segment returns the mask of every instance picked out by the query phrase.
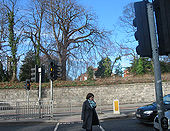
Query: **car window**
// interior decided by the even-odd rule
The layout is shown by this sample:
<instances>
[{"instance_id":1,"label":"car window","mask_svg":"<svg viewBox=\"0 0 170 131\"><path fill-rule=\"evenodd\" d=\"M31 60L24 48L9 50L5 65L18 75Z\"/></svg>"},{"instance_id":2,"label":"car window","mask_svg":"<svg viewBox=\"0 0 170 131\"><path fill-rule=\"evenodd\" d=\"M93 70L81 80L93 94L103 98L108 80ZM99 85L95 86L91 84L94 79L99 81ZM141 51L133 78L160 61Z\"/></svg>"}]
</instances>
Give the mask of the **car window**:
<instances>
[{"instance_id":1,"label":"car window","mask_svg":"<svg viewBox=\"0 0 170 131\"><path fill-rule=\"evenodd\" d=\"M168 95L164 97L163 100L165 102L170 102L170 95Z\"/></svg>"},{"instance_id":2,"label":"car window","mask_svg":"<svg viewBox=\"0 0 170 131\"><path fill-rule=\"evenodd\" d=\"M158 104L155 102L151 103L155 106Z\"/></svg>"}]
</instances>

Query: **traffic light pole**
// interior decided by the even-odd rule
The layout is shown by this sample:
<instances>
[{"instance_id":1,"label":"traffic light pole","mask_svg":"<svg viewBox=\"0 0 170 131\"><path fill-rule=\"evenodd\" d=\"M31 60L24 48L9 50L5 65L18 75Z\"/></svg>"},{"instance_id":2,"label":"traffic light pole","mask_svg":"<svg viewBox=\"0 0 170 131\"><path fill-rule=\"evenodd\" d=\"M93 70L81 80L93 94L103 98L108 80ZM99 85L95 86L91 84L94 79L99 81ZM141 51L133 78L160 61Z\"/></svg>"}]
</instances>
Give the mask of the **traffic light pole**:
<instances>
[{"instance_id":1,"label":"traffic light pole","mask_svg":"<svg viewBox=\"0 0 170 131\"><path fill-rule=\"evenodd\" d=\"M51 94L51 96L50 94L51 98L51 101L53 101L53 82L50 78L50 88L51 92L50 90Z\"/></svg>"},{"instance_id":2,"label":"traffic light pole","mask_svg":"<svg viewBox=\"0 0 170 131\"><path fill-rule=\"evenodd\" d=\"M153 9L153 5L150 3L148 3L147 6L148 17L150 33L151 38L152 52L154 64L154 68L155 82L155 87L156 97L157 107L159 122L159 127L160 131L164 131L163 130L161 126L161 118L165 117L164 116L163 98L162 87L161 73L160 66L158 50L158 46L157 41L156 32L154 16Z\"/></svg>"},{"instance_id":3,"label":"traffic light pole","mask_svg":"<svg viewBox=\"0 0 170 131\"><path fill-rule=\"evenodd\" d=\"M51 114L52 116L51 117L53 118L53 82L51 78L50 80L50 84L51 96Z\"/></svg>"},{"instance_id":4,"label":"traffic light pole","mask_svg":"<svg viewBox=\"0 0 170 131\"><path fill-rule=\"evenodd\" d=\"M27 97L27 101L29 104L29 96L30 84L30 80L28 79L26 79L26 83L25 87L26 85L25 89L26 87Z\"/></svg>"},{"instance_id":5,"label":"traffic light pole","mask_svg":"<svg viewBox=\"0 0 170 131\"><path fill-rule=\"evenodd\" d=\"M29 104L29 90L27 90L27 101Z\"/></svg>"},{"instance_id":6,"label":"traffic light pole","mask_svg":"<svg viewBox=\"0 0 170 131\"><path fill-rule=\"evenodd\" d=\"M31 91L27 90L27 107L29 110L29 92Z\"/></svg>"},{"instance_id":7,"label":"traffic light pole","mask_svg":"<svg viewBox=\"0 0 170 131\"><path fill-rule=\"evenodd\" d=\"M41 101L41 68L38 69L39 75L39 101Z\"/></svg>"},{"instance_id":8,"label":"traffic light pole","mask_svg":"<svg viewBox=\"0 0 170 131\"><path fill-rule=\"evenodd\" d=\"M41 118L41 73L42 69L40 68L38 68L39 76L39 100L38 98L39 104L39 118Z\"/></svg>"}]
</instances>

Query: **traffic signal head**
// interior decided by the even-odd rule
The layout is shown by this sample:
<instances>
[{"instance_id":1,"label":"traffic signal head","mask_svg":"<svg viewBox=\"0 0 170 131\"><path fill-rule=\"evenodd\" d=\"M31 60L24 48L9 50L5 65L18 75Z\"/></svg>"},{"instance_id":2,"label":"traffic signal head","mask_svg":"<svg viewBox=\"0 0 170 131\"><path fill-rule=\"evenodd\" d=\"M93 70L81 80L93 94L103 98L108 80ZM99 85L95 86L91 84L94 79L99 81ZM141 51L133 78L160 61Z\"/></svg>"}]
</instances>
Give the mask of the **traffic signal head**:
<instances>
[{"instance_id":1,"label":"traffic signal head","mask_svg":"<svg viewBox=\"0 0 170 131\"><path fill-rule=\"evenodd\" d=\"M159 55L166 55L170 54L170 8L169 10L170 4L170 0L155 0L154 3L155 14L156 18L157 28L158 35L159 47Z\"/></svg>"},{"instance_id":2,"label":"traffic signal head","mask_svg":"<svg viewBox=\"0 0 170 131\"><path fill-rule=\"evenodd\" d=\"M55 73L54 70L55 65L53 61L51 61L50 64L50 79L53 80L54 80Z\"/></svg>"},{"instance_id":3,"label":"traffic signal head","mask_svg":"<svg viewBox=\"0 0 170 131\"><path fill-rule=\"evenodd\" d=\"M55 67L55 70L56 78L60 78L61 76L62 68L61 70L61 65L57 64Z\"/></svg>"},{"instance_id":4,"label":"traffic signal head","mask_svg":"<svg viewBox=\"0 0 170 131\"><path fill-rule=\"evenodd\" d=\"M38 70L38 66L36 64L34 68L31 68L31 81L34 82L38 82L39 81Z\"/></svg>"},{"instance_id":5,"label":"traffic signal head","mask_svg":"<svg viewBox=\"0 0 170 131\"><path fill-rule=\"evenodd\" d=\"M26 86L25 84L26 88L25 86L26 90L30 90L30 80L28 79L26 79Z\"/></svg>"},{"instance_id":6,"label":"traffic signal head","mask_svg":"<svg viewBox=\"0 0 170 131\"><path fill-rule=\"evenodd\" d=\"M61 77L61 67L58 63L53 60L53 61L50 62L49 69L49 76L51 80L55 80L60 77Z\"/></svg>"},{"instance_id":7,"label":"traffic signal head","mask_svg":"<svg viewBox=\"0 0 170 131\"><path fill-rule=\"evenodd\" d=\"M135 33L135 37L139 44L136 48L137 54L141 56L142 57L152 57L152 52L151 43L150 34L148 18L147 9L147 3L149 2L143 1L139 2L135 2L134 4L135 12L135 19L133 20L133 24L136 28L137 26L137 31Z\"/></svg>"}]
</instances>

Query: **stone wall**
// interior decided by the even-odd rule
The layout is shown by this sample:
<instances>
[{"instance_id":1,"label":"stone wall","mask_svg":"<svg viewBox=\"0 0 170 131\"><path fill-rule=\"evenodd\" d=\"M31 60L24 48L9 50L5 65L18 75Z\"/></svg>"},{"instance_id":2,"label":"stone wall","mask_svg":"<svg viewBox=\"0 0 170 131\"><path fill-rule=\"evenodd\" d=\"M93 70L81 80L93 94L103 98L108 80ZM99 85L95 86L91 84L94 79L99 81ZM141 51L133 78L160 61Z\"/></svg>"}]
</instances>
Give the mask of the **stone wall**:
<instances>
[{"instance_id":1,"label":"stone wall","mask_svg":"<svg viewBox=\"0 0 170 131\"><path fill-rule=\"evenodd\" d=\"M76 87L62 87L54 88L54 102L55 106L59 107L80 106L81 106L86 97L87 93L91 92L95 95L95 99L98 105L110 105L113 103L113 99L118 99L120 104L131 103L145 103L155 101L155 84L153 83L138 83L134 84L121 84L117 85L99 86ZM0 92L0 101L27 101L27 91L24 89L1 89ZM38 99L38 90L30 90L29 93L29 100L32 101L37 101ZM162 82L163 88L163 95L170 94L170 82L165 82L167 83ZM50 98L50 88L46 88L42 90L42 94L43 100L49 100Z\"/></svg>"}]
</instances>

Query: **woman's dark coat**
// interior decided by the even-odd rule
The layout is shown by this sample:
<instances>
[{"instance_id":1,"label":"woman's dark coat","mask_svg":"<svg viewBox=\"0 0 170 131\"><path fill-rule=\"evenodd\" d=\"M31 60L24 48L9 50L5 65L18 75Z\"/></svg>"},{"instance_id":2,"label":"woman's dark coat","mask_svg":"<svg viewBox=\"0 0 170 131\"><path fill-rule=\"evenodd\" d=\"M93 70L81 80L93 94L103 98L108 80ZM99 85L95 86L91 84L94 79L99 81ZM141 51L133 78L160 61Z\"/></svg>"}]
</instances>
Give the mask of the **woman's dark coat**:
<instances>
[{"instance_id":1,"label":"woman's dark coat","mask_svg":"<svg viewBox=\"0 0 170 131\"><path fill-rule=\"evenodd\" d=\"M92 127L92 125L99 125L99 122L97 114L95 108L92 108L89 103L87 99L83 104L82 109L81 121L82 120L83 120L83 124L82 128L90 130Z\"/></svg>"}]
</instances>

